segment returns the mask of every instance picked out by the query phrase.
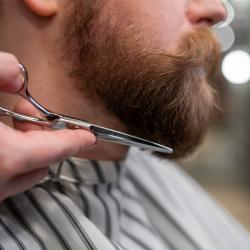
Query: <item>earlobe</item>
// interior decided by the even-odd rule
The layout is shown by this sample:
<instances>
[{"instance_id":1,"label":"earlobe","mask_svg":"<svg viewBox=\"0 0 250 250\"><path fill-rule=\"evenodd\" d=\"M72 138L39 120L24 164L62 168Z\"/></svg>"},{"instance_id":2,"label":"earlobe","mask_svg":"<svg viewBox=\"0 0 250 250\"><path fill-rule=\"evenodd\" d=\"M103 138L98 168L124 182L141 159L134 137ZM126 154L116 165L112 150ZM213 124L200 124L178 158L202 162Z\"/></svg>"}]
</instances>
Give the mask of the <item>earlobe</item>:
<instances>
[{"instance_id":1,"label":"earlobe","mask_svg":"<svg viewBox=\"0 0 250 250\"><path fill-rule=\"evenodd\" d=\"M58 1L56 0L24 0L24 2L29 9L34 13L40 16L45 17L50 17L56 14L58 10Z\"/></svg>"}]
</instances>

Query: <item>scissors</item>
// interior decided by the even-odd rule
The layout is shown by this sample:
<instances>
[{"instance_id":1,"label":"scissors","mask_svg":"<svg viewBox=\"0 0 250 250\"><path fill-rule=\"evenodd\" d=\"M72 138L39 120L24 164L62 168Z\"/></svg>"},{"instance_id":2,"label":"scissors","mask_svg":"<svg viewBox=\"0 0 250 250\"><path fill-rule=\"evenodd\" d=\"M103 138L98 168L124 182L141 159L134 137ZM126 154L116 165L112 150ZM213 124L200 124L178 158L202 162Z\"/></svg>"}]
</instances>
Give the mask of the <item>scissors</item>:
<instances>
[{"instance_id":1,"label":"scissors","mask_svg":"<svg viewBox=\"0 0 250 250\"><path fill-rule=\"evenodd\" d=\"M72 117L59 114L52 112L48 110L36 101L30 94L28 90L28 73L23 64L19 64L20 73L23 79L23 84L21 89L16 93L24 98L28 101L42 114L44 118L33 117L14 112L10 110L4 108L0 106L0 116L9 116L19 121L24 121L52 128L53 129L61 129L65 128L72 129L83 129L93 133L96 137L105 140L120 144L131 146L136 146L148 150L155 151L163 153L173 153L173 149L166 146L131 135L96 125L84 120L77 119Z\"/></svg>"}]
</instances>

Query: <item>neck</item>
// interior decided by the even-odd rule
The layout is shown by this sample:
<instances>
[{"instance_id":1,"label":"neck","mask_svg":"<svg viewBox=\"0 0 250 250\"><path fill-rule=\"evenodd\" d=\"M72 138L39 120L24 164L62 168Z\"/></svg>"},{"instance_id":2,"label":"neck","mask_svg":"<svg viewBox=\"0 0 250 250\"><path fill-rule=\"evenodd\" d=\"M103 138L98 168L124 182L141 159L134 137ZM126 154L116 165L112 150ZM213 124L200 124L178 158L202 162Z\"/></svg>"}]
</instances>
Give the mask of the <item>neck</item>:
<instances>
[{"instance_id":1,"label":"neck","mask_svg":"<svg viewBox=\"0 0 250 250\"><path fill-rule=\"evenodd\" d=\"M28 19L20 16L22 12L12 7L10 3L10 7L13 13L13 18L5 18L5 24L0 26L0 31L2 35L0 41L0 50L14 54L27 68L29 75L29 89L33 97L40 103L48 109L58 113L86 120L102 126L117 130L121 130L123 126L118 120L107 112L101 104L97 105L92 103L91 98L87 98L85 94L78 90L74 82L65 71L64 63L59 60L56 51L58 46L54 41L49 40L55 36L57 28L53 23L55 19L50 26L46 24L46 30L41 23L37 22L32 15L27 14ZM98 140L96 147L77 156L88 159L103 160L118 160L123 159L126 155L128 148L129 147ZM15 102L14 98L1 95L1 104L9 108Z\"/></svg>"}]
</instances>

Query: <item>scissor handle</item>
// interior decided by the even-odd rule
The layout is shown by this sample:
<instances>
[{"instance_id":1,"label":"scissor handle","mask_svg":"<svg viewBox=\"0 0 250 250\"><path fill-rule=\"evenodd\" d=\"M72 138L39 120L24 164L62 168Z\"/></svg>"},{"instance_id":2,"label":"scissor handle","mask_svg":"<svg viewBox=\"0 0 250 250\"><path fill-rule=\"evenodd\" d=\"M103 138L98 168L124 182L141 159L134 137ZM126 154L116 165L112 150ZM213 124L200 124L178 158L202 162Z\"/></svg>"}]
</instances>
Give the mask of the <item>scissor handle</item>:
<instances>
[{"instance_id":1,"label":"scissor handle","mask_svg":"<svg viewBox=\"0 0 250 250\"><path fill-rule=\"evenodd\" d=\"M19 63L19 68L21 76L23 79L23 84L21 89L16 93L24 98L29 102L45 116L48 120L52 120L60 118L58 116L58 115L48 110L37 102L30 94L28 90L28 72L24 65Z\"/></svg>"}]
</instances>

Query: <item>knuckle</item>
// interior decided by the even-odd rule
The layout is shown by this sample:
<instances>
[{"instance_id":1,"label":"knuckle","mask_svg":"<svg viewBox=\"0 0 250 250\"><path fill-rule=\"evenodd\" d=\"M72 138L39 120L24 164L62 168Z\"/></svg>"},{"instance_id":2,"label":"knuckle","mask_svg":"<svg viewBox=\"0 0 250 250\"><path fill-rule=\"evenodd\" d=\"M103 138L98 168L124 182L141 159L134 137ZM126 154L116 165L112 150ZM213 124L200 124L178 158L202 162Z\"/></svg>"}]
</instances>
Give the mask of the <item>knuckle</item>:
<instances>
[{"instance_id":1,"label":"knuckle","mask_svg":"<svg viewBox=\"0 0 250 250\"><path fill-rule=\"evenodd\" d=\"M19 135L15 132L14 134L11 130L11 133L6 133L9 131L7 131L3 137L1 142L0 159L0 181L4 181L7 180L16 175L16 172L22 167L23 163L23 152L19 149L23 147L17 144L18 141L22 141L22 138L18 136Z\"/></svg>"},{"instance_id":2,"label":"knuckle","mask_svg":"<svg viewBox=\"0 0 250 250\"><path fill-rule=\"evenodd\" d=\"M22 162L18 157L18 156L7 154L3 157L0 156L0 173L1 179L5 179L7 180L14 176L15 176L18 171L22 166Z\"/></svg>"},{"instance_id":3,"label":"knuckle","mask_svg":"<svg viewBox=\"0 0 250 250\"><path fill-rule=\"evenodd\" d=\"M8 158L1 159L0 171L1 173L1 179L8 179L15 175L15 170L17 166L17 163L12 158L8 157Z\"/></svg>"}]
</instances>

